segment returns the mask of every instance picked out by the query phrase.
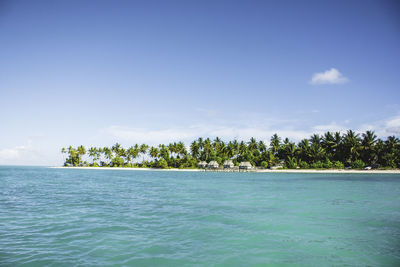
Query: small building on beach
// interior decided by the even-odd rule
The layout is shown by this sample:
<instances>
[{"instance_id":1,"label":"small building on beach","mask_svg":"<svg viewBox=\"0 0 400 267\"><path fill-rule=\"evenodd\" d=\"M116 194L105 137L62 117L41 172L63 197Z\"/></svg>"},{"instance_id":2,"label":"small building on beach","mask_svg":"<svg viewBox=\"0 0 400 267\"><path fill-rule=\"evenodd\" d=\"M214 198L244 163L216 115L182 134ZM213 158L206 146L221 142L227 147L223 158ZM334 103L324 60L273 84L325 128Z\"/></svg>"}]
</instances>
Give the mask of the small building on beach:
<instances>
[{"instance_id":1,"label":"small building on beach","mask_svg":"<svg viewBox=\"0 0 400 267\"><path fill-rule=\"evenodd\" d=\"M250 162L246 161L247 162L241 162L239 165L239 169L246 170L248 170L252 168L252 166Z\"/></svg>"},{"instance_id":2,"label":"small building on beach","mask_svg":"<svg viewBox=\"0 0 400 267\"><path fill-rule=\"evenodd\" d=\"M286 161L282 160L279 162L280 163L270 167L270 169L275 170L284 168L285 162Z\"/></svg>"},{"instance_id":3,"label":"small building on beach","mask_svg":"<svg viewBox=\"0 0 400 267\"><path fill-rule=\"evenodd\" d=\"M203 161L202 161L198 163L198 167L201 168L206 168L207 166L207 162Z\"/></svg>"},{"instance_id":4,"label":"small building on beach","mask_svg":"<svg viewBox=\"0 0 400 267\"><path fill-rule=\"evenodd\" d=\"M212 169L214 169L219 168L219 164L215 161L212 161L208 163L207 168Z\"/></svg>"},{"instance_id":5,"label":"small building on beach","mask_svg":"<svg viewBox=\"0 0 400 267\"><path fill-rule=\"evenodd\" d=\"M233 168L234 166L234 164L232 160L226 160L223 165L224 168Z\"/></svg>"}]
</instances>

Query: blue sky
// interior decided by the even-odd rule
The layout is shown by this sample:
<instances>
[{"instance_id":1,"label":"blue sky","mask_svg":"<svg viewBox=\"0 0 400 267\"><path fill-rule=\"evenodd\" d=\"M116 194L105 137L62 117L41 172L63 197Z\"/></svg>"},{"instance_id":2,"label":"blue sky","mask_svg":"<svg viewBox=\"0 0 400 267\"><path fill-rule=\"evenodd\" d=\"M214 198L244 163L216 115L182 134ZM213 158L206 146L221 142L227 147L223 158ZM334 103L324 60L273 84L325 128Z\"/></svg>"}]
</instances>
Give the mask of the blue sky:
<instances>
[{"instance_id":1,"label":"blue sky","mask_svg":"<svg viewBox=\"0 0 400 267\"><path fill-rule=\"evenodd\" d=\"M223 140L256 138L267 141L274 132L297 141L315 132L353 129L358 131L373 130L381 137L400 134L400 5L394 1L85 1L0 1L0 164L57 165L63 160L59 149L67 145L106 146L119 142L126 146L144 142L151 144L181 140L187 143L200 136L211 137L220 136Z\"/></svg>"}]
</instances>

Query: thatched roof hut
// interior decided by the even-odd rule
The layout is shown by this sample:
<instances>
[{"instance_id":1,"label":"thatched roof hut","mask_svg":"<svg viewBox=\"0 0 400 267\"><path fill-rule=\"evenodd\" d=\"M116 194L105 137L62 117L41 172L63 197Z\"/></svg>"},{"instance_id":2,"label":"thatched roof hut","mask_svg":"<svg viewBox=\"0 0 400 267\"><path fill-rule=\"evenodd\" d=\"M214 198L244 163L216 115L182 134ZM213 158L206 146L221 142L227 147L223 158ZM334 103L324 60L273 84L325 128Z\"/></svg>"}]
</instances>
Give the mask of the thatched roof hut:
<instances>
[{"instance_id":1,"label":"thatched roof hut","mask_svg":"<svg viewBox=\"0 0 400 267\"><path fill-rule=\"evenodd\" d=\"M207 167L207 162L203 161L202 161L198 163L198 167L200 168L204 168Z\"/></svg>"},{"instance_id":2,"label":"thatched roof hut","mask_svg":"<svg viewBox=\"0 0 400 267\"><path fill-rule=\"evenodd\" d=\"M273 165L275 166L271 166L270 169L273 170L281 169L284 167L280 165Z\"/></svg>"},{"instance_id":3,"label":"thatched roof hut","mask_svg":"<svg viewBox=\"0 0 400 267\"><path fill-rule=\"evenodd\" d=\"M241 162L239 165L239 169L244 169L248 170L246 169L251 169L252 167L251 163L247 161L248 162Z\"/></svg>"},{"instance_id":4,"label":"thatched roof hut","mask_svg":"<svg viewBox=\"0 0 400 267\"><path fill-rule=\"evenodd\" d=\"M269 167L274 170L283 168L285 164L285 162L286 161L282 160L279 162L280 163L273 166Z\"/></svg>"},{"instance_id":5,"label":"thatched roof hut","mask_svg":"<svg viewBox=\"0 0 400 267\"><path fill-rule=\"evenodd\" d=\"M233 168L234 166L234 164L232 160L226 160L223 165L224 168Z\"/></svg>"},{"instance_id":6,"label":"thatched roof hut","mask_svg":"<svg viewBox=\"0 0 400 267\"><path fill-rule=\"evenodd\" d=\"M219 165L216 161L212 161L208 163L207 167L210 168L214 169L219 167Z\"/></svg>"}]
</instances>

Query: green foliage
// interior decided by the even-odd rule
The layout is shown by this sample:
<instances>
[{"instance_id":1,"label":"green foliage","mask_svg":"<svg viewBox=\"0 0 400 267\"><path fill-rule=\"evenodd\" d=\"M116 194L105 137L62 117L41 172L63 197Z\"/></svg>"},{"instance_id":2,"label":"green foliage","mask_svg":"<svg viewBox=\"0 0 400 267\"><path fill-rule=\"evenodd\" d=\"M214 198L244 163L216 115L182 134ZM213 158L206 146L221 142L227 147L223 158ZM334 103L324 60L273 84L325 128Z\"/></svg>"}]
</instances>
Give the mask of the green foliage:
<instances>
[{"instance_id":1,"label":"green foliage","mask_svg":"<svg viewBox=\"0 0 400 267\"><path fill-rule=\"evenodd\" d=\"M117 156L116 157L112 159L111 164L112 167L122 167L124 165L124 161L121 157Z\"/></svg>"},{"instance_id":2,"label":"green foliage","mask_svg":"<svg viewBox=\"0 0 400 267\"><path fill-rule=\"evenodd\" d=\"M168 167L167 161L165 159L161 158L157 163L157 167L160 168L164 169Z\"/></svg>"},{"instance_id":3,"label":"green foliage","mask_svg":"<svg viewBox=\"0 0 400 267\"><path fill-rule=\"evenodd\" d=\"M269 166L268 162L264 161L261 162L261 167L266 168L270 167Z\"/></svg>"},{"instance_id":4,"label":"green foliage","mask_svg":"<svg viewBox=\"0 0 400 267\"><path fill-rule=\"evenodd\" d=\"M107 162L101 161L100 164L101 167L109 167L109 164Z\"/></svg>"},{"instance_id":5,"label":"green foliage","mask_svg":"<svg viewBox=\"0 0 400 267\"><path fill-rule=\"evenodd\" d=\"M223 161L225 160L221 159L223 158L218 156L216 157L216 161L217 161L219 165L223 165Z\"/></svg>"},{"instance_id":6,"label":"green foliage","mask_svg":"<svg viewBox=\"0 0 400 267\"><path fill-rule=\"evenodd\" d=\"M392 170L393 168L394 167L386 166L384 167L382 167L378 169L387 170Z\"/></svg>"},{"instance_id":7,"label":"green foliage","mask_svg":"<svg viewBox=\"0 0 400 267\"><path fill-rule=\"evenodd\" d=\"M300 159L299 166L301 169L309 169L310 168L308 163L304 161L301 161Z\"/></svg>"},{"instance_id":8,"label":"green foliage","mask_svg":"<svg viewBox=\"0 0 400 267\"><path fill-rule=\"evenodd\" d=\"M260 166L265 168L285 162L285 168L327 168L335 168L340 169L344 167L343 163L354 168L362 168L367 165L376 168L400 168L400 140L394 136L390 136L385 140L378 139L374 132L367 131L361 135L350 130L344 134L328 132L322 135L314 134L308 139L303 139L297 145L287 138L283 139L276 134L271 137L269 147L262 141L257 142L256 138L252 138L246 142L235 140L226 143L218 137L213 140L209 138L199 138L191 143L189 152L182 142L177 142L150 147L145 144L135 144L126 149L117 143L110 147L91 147L87 149L83 146L63 148L60 150L64 156L64 166L100 166L133 167L182 168L197 168L197 164L201 161L209 162L215 159L221 166L225 160L232 160L236 167L240 162L248 161L255 166Z\"/></svg>"},{"instance_id":9,"label":"green foliage","mask_svg":"<svg viewBox=\"0 0 400 267\"><path fill-rule=\"evenodd\" d=\"M297 162L296 158L292 157L289 157L287 161L286 162L285 167L289 169L296 169L297 167Z\"/></svg>"},{"instance_id":10,"label":"green foliage","mask_svg":"<svg viewBox=\"0 0 400 267\"><path fill-rule=\"evenodd\" d=\"M150 162L144 161L142 161L141 165L139 165L143 168L147 168L152 166L148 163Z\"/></svg>"},{"instance_id":11,"label":"green foliage","mask_svg":"<svg viewBox=\"0 0 400 267\"><path fill-rule=\"evenodd\" d=\"M354 169L361 169L365 167L365 163L362 160L358 159L353 162L352 163L351 167Z\"/></svg>"},{"instance_id":12,"label":"green foliage","mask_svg":"<svg viewBox=\"0 0 400 267\"><path fill-rule=\"evenodd\" d=\"M316 162L311 164L310 167L313 169L320 169L324 168L324 163L320 161L318 161Z\"/></svg>"},{"instance_id":13,"label":"green foliage","mask_svg":"<svg viewBox=\"0 0 400 267\"><path fill-rule=\"evenodd\" d=\"M343 163L339 161L335 161L333 164L333 168L338 169L344 169L344 164Z\"/></svg>"},{"instance_id":14,"label":"green foliage","mask_svg":"<svg viewBox=\"0 0 400 267\"><path fill-rule=\"evenodd\" d=\"M323 164L323 167L327 169L333 168L333 163L328 159L327 158Z\"/></svg>"}]
</instances>

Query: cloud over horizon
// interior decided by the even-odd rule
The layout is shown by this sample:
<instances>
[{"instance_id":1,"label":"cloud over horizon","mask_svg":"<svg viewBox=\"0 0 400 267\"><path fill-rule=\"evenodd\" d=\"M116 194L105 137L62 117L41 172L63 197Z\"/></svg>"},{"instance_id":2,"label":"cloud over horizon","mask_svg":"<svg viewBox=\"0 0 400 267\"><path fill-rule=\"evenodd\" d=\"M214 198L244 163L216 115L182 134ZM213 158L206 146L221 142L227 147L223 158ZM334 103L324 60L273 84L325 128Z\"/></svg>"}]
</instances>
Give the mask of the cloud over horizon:
<instances>
[{"instance_id":1,"label":"cloud over horizon","mask_svg":"<svg viewBox=\"0 0 400 267\"><path fill-rule=\"evenodd\" d=\"M139 126L115 125L100 129L95 136L88 139L83 139L78 145L82 144L87 147L94 146L110 146L116 142L120 143L124 146L129 146L138 143L145 143L149 145L157 145L161 143L168 144L166 143L181 141L187 146L194 140L200 137L213 139L218 136L225 141L230 141L234 139L247 142L252 136L258 140L262 140L268 144L272 135L276 133L282 138L288 138L292 141L297 142L304 138L309 138L313 134L323 134L328 131L334 132L339 131L343 134L350 128L359 133L365 132L367 130L373 130L379 138L385 138L390 135L398 136L400 133L400 114L383 120L375 121L353 127L346 126L346 121L331 121L330 123L313 125L306 127L295 125L278 125L274 123L259 125L255 125L243 123L239 125L224 125L212 123L206 124L194 124L183 127L166 127L156 128ZM53 149L42 147L41 143L33 143L30 139L26 144L12 147L0 147L0 164L6 165L10 164L29 165L61 165L63 156L60 152L60 147ZM70 141L64 139L63 143L69 143ZM71 145L75 146L72 141Z\"/></svg>"},{"instance_id":2,"label":"cloud over horizon","mask_svg":"<svg viewBox=\"0 0 400 267\"><path fill-rule=\"evenodd\" d=\"M343 84L348 82L349 80L348 78L344 77L342 73L340 73L337 69L333 68L331 68L331 69L324 72L316 73L313 76L310 82L310 84L314 85L325 84Z\"/></svg>"},{"instance_id":3,"label":"cloud over horizon","mask_svg":"<svg viewBox=\"0 0 400 267\"><path fill-rule=\"evenodd\" d=\"M368 130L372 130L381 138L385 138L390 135L396 135L400 134L400 116L369 124L364 124L357 127L347 127L345 121L340 124L333 122L326 124L315 125L310 127L282 127L278 128L274 127L245 125L238 126L220 125L207 124L199 125L191 125L187 127L169 128L156 129L133 127L119 126L110 126L103 130L103 138L108 139L109 143L117 141L127 144L138 143L146 143L150 145L157 145L161 143L167 143L181 141L188 145L194 140L200 137L213 139L219 137L225 141L230 141L236 139L240 141L247 141L253 137L258 140L262 140L268 143L272 135L276 133L282 138L289 138L291 141L298 142L305 138L308 139L313 134L323 134L327 132L340 132L344 135L350 128L358 133L362 133Z\"/></svg>"},{"instance_id":4,"label":"cloud over horizon","mask_svg":"<svg viewBox=\"0 0 400 267\"><path fill-rule=\"evenodd\" d=\"M284 129L276 130L266 127L242 126L244 127L207 125L192 125L187 127L156 129L152 129L118 126L111 126L104 130L104 134L110 138L125 143L146 143L150 145L157 145L161 143L167 143L179 141L183 141L186 145L190 145L191 142L200 137L207 138L207 137L212 138L219 137L225 141L230 141L234 139L246 141L253 137L259 140L268 141L272 135L276 133L282 137L288 137L289 139L298 141L311 135L312 131L306 131L298 129Z\"/></svg>"},{"instance_id":5,"label":"cloud over horizon","mask_svg":"<svg viewBox=\"0 0 400 267\"><path fill-rule=\"evenodd\" d=\"M0 151L0 164L5 164L3 165L19 163L22 159L24 163L27 164L32 161L35 162L41 156L36 149L33 148L31 139L27 141L29 142L25 145L18 145L20 146L1 148Z\"/></svg>"}]
</instances>

